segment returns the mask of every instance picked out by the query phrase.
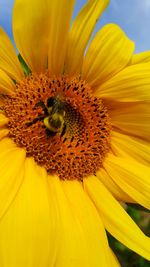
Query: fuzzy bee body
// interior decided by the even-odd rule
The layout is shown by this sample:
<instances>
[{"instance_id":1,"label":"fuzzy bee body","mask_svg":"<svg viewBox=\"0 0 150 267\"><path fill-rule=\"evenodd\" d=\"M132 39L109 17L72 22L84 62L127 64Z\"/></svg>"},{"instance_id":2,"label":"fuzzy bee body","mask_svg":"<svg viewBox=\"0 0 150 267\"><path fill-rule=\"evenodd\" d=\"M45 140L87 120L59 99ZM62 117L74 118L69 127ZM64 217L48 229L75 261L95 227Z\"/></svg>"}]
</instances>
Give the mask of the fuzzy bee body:
<instances>
[{"instance_id":1,"label":"fuzzy bee body","mask_svg":"<svg viewBox=\"0 0 150 267\"><path fill-rule=\"evenodd\" d=\"M56 133L58 132L61 133L63 129L64 124L65 110L65 104L61 98L60 95L56 95L58 96L48 98L47 100L47 104L48 116L47 115L44 119L44 124L49 131Z\"/></svg>"},{"instance_id":2,"label":"fuzzy bee body","mask_svg":"<svg viewBox=\"0 0 150 267\"><path fill-rule=\"evenodd\" d=\"M34 108L35 109L41 106L44 112L44 116L40 116L36 118L31 122L27 123L27 126L30 126L35 123L39 120L43 119L44 124L47 130L51 132L52 133L62 133L65 126L64 123L65 113L66 115L65 108L65 103L61 97L59 93L57 96L51 97L47 99L47 105L42 101L37 102Z\"/></svg>"},{"instance_id":3,"label":"fuzzy bee body","mask_svg":"<svg viewBox=\"0 0 150 267\"><path fill-rule=\"evenodd\" d=\"M64 118L61 114L57 113L54 113L44 118L44 124L45 126L49 131L57 133L57 132L61 132L63 128L64 124Z\"/></svg>"}]
</instances>

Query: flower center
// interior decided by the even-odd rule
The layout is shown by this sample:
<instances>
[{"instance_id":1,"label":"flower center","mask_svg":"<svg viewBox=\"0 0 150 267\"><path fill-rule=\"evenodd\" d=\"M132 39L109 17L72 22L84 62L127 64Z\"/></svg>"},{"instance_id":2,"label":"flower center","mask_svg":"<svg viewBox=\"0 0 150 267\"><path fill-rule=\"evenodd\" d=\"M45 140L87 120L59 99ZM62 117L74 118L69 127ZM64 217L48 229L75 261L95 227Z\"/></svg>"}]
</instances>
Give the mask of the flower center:
<instances>
[{"instance_id":1,"label":"flower center","mask_svg":"<svg viewBox=\"0 0 150 267\"><path fill-rule=\"evenodd\" d=\"M96 172L102 165L104 159L110 147L110 131L111 127L109 118L106 107L104 107L102 100L92 96L91 89L89 85L78 77L71 77L64 75L59 77L51 76L47 73L39 75L33 74L27 77L16 85L16 95L5 97L4 104L4 109L9 120L8 126L9 130L9 135L17 145L26 149L28 157L32 156L38 164L42 166L51 174L56 174L62 179L76 179L81 180L85 177Z\"/></svg>"}]
</instances>

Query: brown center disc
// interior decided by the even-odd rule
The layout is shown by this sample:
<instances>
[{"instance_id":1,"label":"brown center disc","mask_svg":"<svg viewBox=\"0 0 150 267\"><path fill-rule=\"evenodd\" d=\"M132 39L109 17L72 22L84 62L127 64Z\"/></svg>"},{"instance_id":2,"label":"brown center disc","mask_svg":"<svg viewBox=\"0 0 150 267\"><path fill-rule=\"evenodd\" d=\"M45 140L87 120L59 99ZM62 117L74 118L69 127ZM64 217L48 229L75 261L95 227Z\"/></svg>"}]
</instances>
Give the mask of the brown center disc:
<instances>
[{"instance_id":1,"label":"brown center disc","mask_svg":"<svg viewBox=\"0 0 150 267\"><path fill-rule=\"evenodd\" d=\"M26 149L28 157L33 157L38 164L42 166L51 174L56 174L62 179L76 179L81 180L85 177L96 172L102 165L104 159L110 147L110 131L111 127L109 117L101 99L92 96L90 86L84 81L77 77L62 76L58 77L51 76L47 73L39 75L32 74L16 85L16 94L12 96L6 96L4 102L4 109L7 117L9 118L8 129L9 127L9 135L17 145ZM44 122L48 117L48 127ZM59 121L54 120L55 116L59 118ZM50 103L48 108L48 98ZM42 106L45 106L45 111Z\"/></svg>"}]
</instances>

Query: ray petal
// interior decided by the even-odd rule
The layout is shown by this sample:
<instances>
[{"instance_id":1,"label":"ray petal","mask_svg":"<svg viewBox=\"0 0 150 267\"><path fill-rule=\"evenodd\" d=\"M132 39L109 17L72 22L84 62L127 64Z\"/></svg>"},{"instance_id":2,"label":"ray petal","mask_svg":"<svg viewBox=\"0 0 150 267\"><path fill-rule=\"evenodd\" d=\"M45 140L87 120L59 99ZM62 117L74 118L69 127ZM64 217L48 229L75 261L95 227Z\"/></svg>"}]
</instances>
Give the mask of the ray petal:
<instances>
[{"instance_id":1,"label":"ray petal","mask_svg":"<svg viewBox=\"0 0 150 267\"><path fill-rule=\"evenodd\" d=\"M0 113L0 128L4 126L8 123L8 118L2 113Z\"/></svg>"},{"instance_id":2,"label":"ray petal","mask_svg":"<svg viewBox=\"0 0 150 267\"><path fill-rule=\"evenodd\" d=\"M100 214L106 228L112 235L125 245L137 253L149 260L150 260L150 239L143 234L142 232L130 217L125 211L121 205L115 200L111 194L106 188L96 177L92 176L85 179L84 180L84 185L85 189L95 204L96 207Z\"/></svg>"},{"instance_id":3,"label":"ray petal","mask_svg":"<svg viewBox=\"0 0 150 267\"><path fill-rule=\"evenodd\" d=\"M134 43L130 40L128 38L118 25L114 24L107 24L99 31L93 39L86 53L83 63L82 75L84 79L88 81L93 87L97 86L103 83L118 72L122 70L130 61L134 50Z\"/></svg>"},{"instance_id":4,"label":"ray petal","mask_svg":"<svg viewBox=\"0 0 150 267\"><path fill-rule=\"evenodd\" d=\"M112 267L121 267L121 266L117 258L113 252L114 251L110 250L110 258L112 265Z\"/></svg>"},{"instance_id":5,"label":"ray petal","mask_svg":"<svg viewBox=\"0 0 150 267\"><path fill-rule=\"evenodd\" d=\"M28 0L24 1L20 0L15 0L14 6L13 17L13 30L15 42L18 49L23 58L32 71L37 72L41 72L45 70L47 65L48 45L48 19L49 21L47 1L33 0L32 1Z\"/></svg>"},{"instance_id":6,"label":"ray petal","mask_svg":"<svg viewBox=\"0 0 150 267\"><path fill-rule=\"evenodd\" d=\"M17 56L14 48L9 38L2 28L0 28L0 69L1 69L7 73L11 78L17 81L20 81L24 76L22 68Z\"/></svg>"},{"instance_id":7,"label":"ray petal","mask_svg":"<svg viewBox=\"0 0 150 267\"><path fill-rule=\"evenodd\" d=\"M56 267L74 267L78 266L80 267L84 266L89 267L98 266L99 261L98 250L101 257L101 262L102 266L111 266L107 264L109 259L106 259L107 249L109 253L107 241L105 233L103 226L95 209L90 201L79 184L78 182L61 182L58 177L54 176L49 179L49 187L57 203L58 210L58 214L61 228L58 229L59 239L59 247L57 257L55 264ZM97 262L94 258L94 254L98 256ZM92 256L90 260L90 253ZM92 262L93 258L94 263L93 265ZM79 203L81 206L80 208ZM94 235L93 237L92 232Z\"/></svg>"},{"instance_id":8,"label":"ray petal","mask_svg":"<svg viewBox=\"0 0 150 267\"><path fill-rule=\"evenodd\" d=\"M99 86L95 88L95 94L100 97L104 99L110 99L125 102L141 101L150 100L150 64L148 63L143 63L139 64L133 65L127 67L118 73L110 79Z\"/></svg>"},{"instance_id":9,"label":"ray petal","mask_svg":"<svg viewBox=\"0 0 150 267\"><path fill-rule=\"evenodd\" d=\"M145 51L137 54L134 54L131 61L131 64L136 64L150 62L150 49L149 51Z\"/></svg>"},{"instance_id":10,"label":"ray petal","mask_svg":"<svg viewBox=\"0 0 150 267\"><path fill-rule=\"evenodd\" d=\"M82 230L84 239L85 239L87 258L89 265L89 266L93 267L106 266L111 266L111 262L109 256L109 248L105 231L101 220L92 202L83 189L82 184L77 181L64 181L66 182L62 182L63 188L67 198L70 206L70 210L71 210L75 219L76 219Z\"/></svg>"},{"instance_id":11,"label":"ray petal","mask_svg":"<svg viewBox=\"0 0 150 267\"><path fill-rule=\"evenodd\" d=\"M0 194L0 219L4 214L15 197L23 179L22 170L24 170L25 152L23 149L17 148L13 142L9 139L5 138L0 141Z\"/></svg>"},{"instance_id":12,"label":"ray petal","mask_svg":"<svg viewBox=\"0 0 150 267\"><path fill-rule=\"evenodd\" d=\"M138 162L146 165L149 166L150 162L150 150L149 143L141 139L132 137L118 132L116 131L112 131L112 133L111 142L113 151L116 156L130 158L137 160Z\"/></svg>"},{"instance_id":13,"label":"ray petal","mask_svg":"<svg viewBox=\"0 0 150 267\"><path fill-rule=\"evenodd\" d=\"M0 245L1 249L0 266L6 266L37 267L35 266L41 267L54 266L56 254L56 244L55 240L57 237L57 233L55 230L55 215L53 207L52 198L50 206L50 197L48 192L47 179L47 175L44 169L37 166L34 162L32 158L28 158L25 163L24 180L16 197L14 201L9 209L3 218L0 225Z\"/></svg>"},{"instance_id":14,"label":"ray petal","mask_svg":"<svg viewBox=\"0 0 150 267\"><path fill-rule=\"evenodd\" d=\"M84 54L85 49L90 39L92 33L94 29L95 25L102 13L105 9L107 6L109 2L109 0L89 0L80 12L74 22L70 31L69 35L67 51L66 58L65 67L66 72L72 74L76 73L80 73L82 65Z\"/></svg>"},{"instance_id":15,"label":"ray petal","mask_svg":"<svg viewBox=\"0 0 150 267\"><path fill-rule=\"evenodd\" d=\"M5 129L1 128L3 129L0 129L0 140L7 136L9 134L9 130L4 128Z\"/></svg>"},{"instance_id":16,"label":"ray petal","mask_svg":"<svg viewBox=\"0 0 150 267\"><path fill-rule=\"evenodd\" d=\"M111 177L104 168L101 168L96 174L96 176L106 187L117 200L126 202L130 202L130 203L134 202L132 198L133 197L131 197L118 186L118 185Z\"/></svg>"},{"instance_id":17,"label":"ray petal","mask_svg":"<svg viewBox=\"0 0 150 267\"><path fill-rule=\"evenodd\" d=\"M106 159L104 163L104 166L108 173L114 181L114 182L118 184L119 187L138 203L148 209L150 209L150 178L149 180L150 174L150 168L130 158L125 158L117 157L111 154L109 154Z\"/></svg>"},{"instance_id":18,"label":"ray petal","mask_svg":"<svg viewBox=\"0 0 150 267\"><path fill-rule=\"evenodd\" d=\"M150 119L150 101L138 101L140 102L130 103L124 103L120 103L120 105L109 111L109 114L111 118L112 124L115 130L117 130L125 134L145 140L149 141L150 139L150 123L149 125Z\"/></svg>"},{"instance_id":19,"label":"ray petal","mask_svg":"<svg viewBox=\"0 0 150 267\"><path fill-rule=\"evenodd\" d=\"M48 2L49 8L50 17L49 24L49 41L48 62L48 68L51 74L59 74L63 72L64 68L64 64L66 51L68 36L69 29L75 0L52 0Z\"/></svg>"},{"instance_id":20,"label":"ray petal","mask_svg":"<svg viewBox=\"0 0 150 267\"><path fill-rule=\"evenodd\" d=\"M13 94L15 89L15 84L11 79L6 73L7 72L4 72L1 68L0 71L0 93L3 94Z\"/></svg>"}]
</instances>

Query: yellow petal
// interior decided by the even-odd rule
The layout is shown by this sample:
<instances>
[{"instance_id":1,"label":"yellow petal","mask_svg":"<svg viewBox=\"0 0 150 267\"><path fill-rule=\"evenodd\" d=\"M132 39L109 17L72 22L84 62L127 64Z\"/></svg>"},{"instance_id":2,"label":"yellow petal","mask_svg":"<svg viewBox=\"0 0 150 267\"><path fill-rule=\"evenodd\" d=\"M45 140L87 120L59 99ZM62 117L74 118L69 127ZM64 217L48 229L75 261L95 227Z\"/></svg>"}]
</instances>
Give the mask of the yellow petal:
<instances>
[{"instance_id":1,"label":"yellow petal","mask_svg":"<svg viewBox=\"0 0 150 267\"><path fill-rule=\"evenodd\" d=\"M4 71L0 69L0 93L3 94L13 94L15 89L15 84Z\"/></svg>"},{"instance_id":2,"label":"yellow petal","mask_svg":"<svg viewBox=\"0 0 150 267\"><path fill-rule=\"evenodd\" d=\"M13 30L15 42L18 49L25 61L32 71L39 72L43 72L45 69L47 64L48 44L48 7L46 1L34 0L31 1L29 0L24 1L20 0L15 0L13 16Z\"/></svg>"},{"instance_id":3,"label":"yellow petal","mask_svg":"<svg viewBox=\"0 0 150 267\"><path fill-rule=\"evenodd\" d=\"M9 38L2 28L0 28L0 68L6 72L11 78L17 81L21 80L24 76L23 71L21 67L20 63L18 59L14 48Z\"/></svg>"},{"instance_id":4,"label":"yellow petal","mask_svg":"<svg viewBox=\"0 0 150 267\"><path fill-rule=\"evenodd\" d=\"M65 58L68 35L71 19L75 0L50 0L52 1L48 1L50 17L49 24L50 31L49 34L49 41L48 62L48 68L50 72L51 73L55 74L59 74L63 72L64 66L64 62Z\"/></svg>"},{"instance_id":5,"label":"yellow petal","mask_svg":"<svg viewBox=\"0 0 150 267\"><path fill-rule=\"evenodd\" d=\"M83 256L85 254L87 259L88 265L81 265L84 266L95 267L104 266L108 266L112 267L110 259L110 253L106 235L104 227L95 207L90 199L84 191L82 185L77 181L66 181L62 183L65 194L67 198L70 209L70 211L73 215L74 219L79 227L80 227L85 244L85 252L83 250ZM80 250L81 241L79 237L78 246ZM76 266L81 266L77 264ZM70 229L71 231L72 225Z\"/></svg>"},{"instance_id":6,"label":"yellow petal","mask_svg":"<svg viewBox=\"0 0 150 267\"><path fill-rule=\"evenodd\" d=\"M121 71L112 78L101 85L96 89L96 95L102 98L108 99L112 99L120 101L131 101L150 100L150 64L148 63L141 63L143 64L138 64L126 67L125 69Z\"/></svg>"},{"instance_id":7,"label":"yellow petal","mask_svg":"<svg viewBox=\"0 0 150 267\"><path fill-rule=\"evenodd\" d=\"M131 103L126 103L126 105L121 105L121 102L119 106L117 106L117 104L115 109L109 111L109 112L113 126L121 131L125 134L128 134L134 137L139 137L144 140L150 140L150 102L137 102L130 104Z\"/></svg>"},{"instance_id":8,"label":"yellow petal","mask_svg":"<svg viewBox=\"0 0 150 267\"><path fill-rule=\"evenodd\" d=\"M111 140L112 148L116 156L123 157L128 157L137 160L138 162L149 166L150 162L150 148L149 143L144 141L144 140L132 137L115 131L112 131L112 135Z\"/></svg>"},{"instance_id":9,"label":"yellow petal","mask_svg":"<svg viewBox=\"0 0 150 267\"><path fill-rule=\"evenodd\" d=\"M23 174L22 176L21 170L24 168L25 152L23 149L17 148L13 142L9 139L8 138L4 138L4 139L0 141L0 218L2 217L15 197L23 179Z\"/></svg>"},{"instance_id":10,"label":"yellow petal","mask_svg":"<svg viewBox=\"0 0 150 267\"><path fill-rule=\"evenodd\" d=\"M132 198L119 187L114 181L104 168L101 168L96 174L97 177L106 187L117 200L127 202L133 203L134 202Z\"/></svg>"},{"instance_id":11,"label":"yellow petal","mask_svg":"<svg viewBox=\"0 0 150 267\"><path fill-rule=\"evenodd\" d=\"M71 208L63 191L62 186L58 178L56 177L52 177L49 180L50 195L54 194L53 195L53 198L55 198L61 227L59 229L58 227L59 241L59 248L55 265L57 267L61 266L62 267L68 267L73 266L71 267L82 266L88 266L88 262L86 250L86 244L85 239L83 235L83 231L80 225L75 218L72 213L72 208Z\"/></svg>"},{"instance_id":12,"label":"yellow petal","mask_svg":"<svg viewBox=\"0 0 150 267\"><path fill-rule=\"evenodd\" d=\"M8 118L2 113L0 113L0 127L2 127L8 123Z\"/></svg>"},{"instance_id":13,"label":"yellow petal","mask_svg":"<svg viewBox=\"0 0 150 267\"><path fill-rule=\"evenodd\" d=\"M8 129L0 129L0 140L8 135L9 131Z\"/></svg>"},{"instance_id":14,"label":"yellow petal","mask_svg":"<svg viewBox=\"0 0 150 267\"><path fill-rule=\"evenodd\" d=\"M145 165L141 164L136 161L131 159L132 158L125 158L117 157L111 154L108 155L104 163L104 166L108 173L114 181L119 187L138 203L148 209L150 209L150 178L149 180L150 174L150 168Z\"/></svg>"},{"instance_id":15,"label":"yellow petal","mask_svg":"<svg viewBox=\"0 0 150 267\"><path fill-rule=\"evenodd\" d=\"M12 204L3 218L0 225L0 245L1 249L0 266L27 267L42 267L53 266L55 265L56 249L57 244L55 240L58 234L55 228L55 221L57 218L57 211L54 209L52 200L49 199L47 181L47 175L44 169L37 166L31 158L27 158L25 164L24 180Z\"/></svg>"},{"instance_id":16,"label":"yellow petal","mask_svg":"<svg viewBox=\"0 0 150 267\"><path fill-rule=\"evenodd\" d=\"M136 54L134 54L131 61L131 64L136 64L150 62L150 50L148 51L143 52Z\"/></svg>"},{"instance_id":17,"label":"yellow petal","mask_svg":"<svg viewBox=\"0 0 150 267\"><path fill-rule=\"evenodd\" d=\"M82 76L86 80L93 86L98 86L124 68L129 62L133 53L134 49L134 43L128 39L124 32L120 28L120 27L114 24L107 24L98 32L92 41L88 49L83 62Z\"/></svg>"},{"instance_id":18,"label":"yellow petal","mask_svg":"<svg viewBox=\"0 0 150 267\"><path fill-rule=\"evenodd\" d=\"M125 211L119 203L114 199L110 193L105 187L96 177L92 176L85 179L84 180L84 185L85 189L95 204L96 207L100 214L106 228L112 235L125 245L137 253L146 258L150 260L150 239L144 235L127 213Z\"/></svg>"},{"instance_id":19,"label":"yellow petal","mask_svg":"<svg viewBox=\"0 0 150 267\"><path fill-rule=\"evenodd\" d=\"M76 182L62 182L55 176L49 179L49 183L50 195L55 199L58 213L58 218L60 225L57 231L59 236L59 247L55 264L56 267L75 267L79 266L80 267L84 266L88 267L99 266L99 259L101 254L101 265L105 267L112 266L106 263L110 260L106 258L107 252L109 253L107 241L104 228L96 211L91 202L86 195L80 185ZM93 259L93 252L98 258L98 259ZM78 207L80 203L81 207ZM97 254L99 249L99 255ZM92 264L92 258L94 262ZM95 236L91 235L94 234Z\"/></svg>"},{"instance_id":20,"label":"yellow petal","mask_svg":"<svg viewBox=\"0 0 150 267\"><path fill-rule=\"evenodd\" d=\"M92 33L94 29L95 25L98 20L100 16L107 6L109 2L109 0L89 0L91 1L87 1L87 3L80 12L74 22L70 31L69 36L68 43L65 67L66 65L66 72L71 74L75 73L79 73L81 70L84 54L85 49L90 39Z\"/></svg>"},{"instance_id":21,"label":"yellow petal","mask_svg":"<svg viewBox=\"0 0 150 267\"><path fill-rule=\"evenodd\" d=\"M121 267L121 266L117 258L113 252L114 251L110 250L110 258L112 265L112 267Z\"/></svg>"}]
</instances>

